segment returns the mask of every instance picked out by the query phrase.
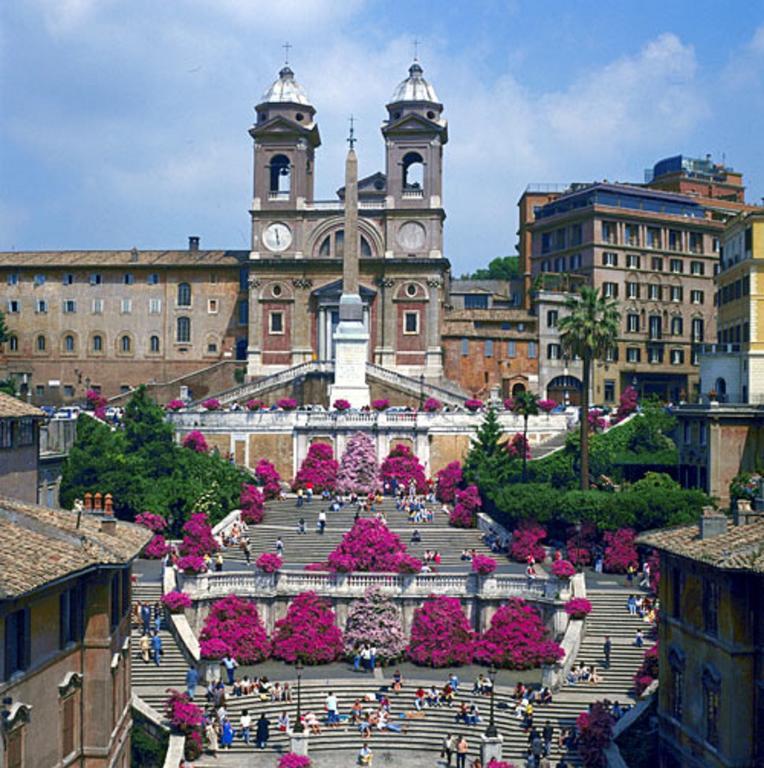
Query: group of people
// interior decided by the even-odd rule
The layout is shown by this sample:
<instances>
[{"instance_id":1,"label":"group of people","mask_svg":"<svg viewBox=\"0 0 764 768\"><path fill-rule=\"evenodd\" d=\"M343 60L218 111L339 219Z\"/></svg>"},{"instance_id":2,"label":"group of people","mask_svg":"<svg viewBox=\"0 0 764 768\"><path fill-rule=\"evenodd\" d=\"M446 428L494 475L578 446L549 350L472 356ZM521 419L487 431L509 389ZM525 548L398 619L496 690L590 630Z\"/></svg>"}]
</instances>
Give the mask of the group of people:
<instances>
[{"instance_id":1,"label":"group of people","mask_svg":"<svg viewBox=\"0 0 764 768\"><path fill-rule=\"evenodd\" d=\"M632 593L627 599L626 607L630 615L637 615L641 617L645 623L651 624L655 624L660 607L658 598L652 598L646 595L642 595L638 597Z\"/></svg>"},{"instance_id":2,"label":"group of people","mask_svg":"<svg viewBox=\"0 0 764 768\"><path fill-rule=\"evenodd\" d=\"M142 632L139 644L139 650L143 662L147 664L152 661L160 667L163 651L162 639L160 634L163 618L163 611L160 603L156 602L152 605L146 602L138 601L133 604L133 614L132 619L133 625L141 627Z\"/></svg>"},{"instance_id":3,"label":"group of people","mask_svg":"<svg viewBox=\"0 0 764 768\"><path fill-rule=\"evenodd\" d=\"M592 685L600 684L603 680L595 665L589 666L580 662L570 669L565 680L567 685L576 685L580 683L586 683Z\"/></svg>"}]
</instances>

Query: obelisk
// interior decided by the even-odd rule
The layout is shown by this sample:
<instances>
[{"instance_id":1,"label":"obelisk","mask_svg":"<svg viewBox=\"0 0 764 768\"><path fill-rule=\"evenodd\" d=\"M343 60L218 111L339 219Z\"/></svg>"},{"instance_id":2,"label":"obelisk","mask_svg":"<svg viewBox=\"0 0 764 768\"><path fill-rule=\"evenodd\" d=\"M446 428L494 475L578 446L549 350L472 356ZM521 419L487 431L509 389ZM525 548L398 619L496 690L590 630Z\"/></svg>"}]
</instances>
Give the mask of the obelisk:
<instances>
[{"instance_id":1,"label":"obelisk","mask_svg":"<svg viewBox=\"0 0 764 768\"><path fill-rule=\"evenodd\" d=\"M351 119L349 146L346 161L345 183L343 284L339 308L339 323L334 335L335 347L335 364L334 383L330 388L329 397L331 405L340 398L349 401L354 408L368 406L370 402L369 386L366 382L366 363L368 359L368 349L369 335L364 326L363 304L359 292L359 243L358 218L358 177L357 158L354 149L355 138Z\"/></svg>"}]
</instances>

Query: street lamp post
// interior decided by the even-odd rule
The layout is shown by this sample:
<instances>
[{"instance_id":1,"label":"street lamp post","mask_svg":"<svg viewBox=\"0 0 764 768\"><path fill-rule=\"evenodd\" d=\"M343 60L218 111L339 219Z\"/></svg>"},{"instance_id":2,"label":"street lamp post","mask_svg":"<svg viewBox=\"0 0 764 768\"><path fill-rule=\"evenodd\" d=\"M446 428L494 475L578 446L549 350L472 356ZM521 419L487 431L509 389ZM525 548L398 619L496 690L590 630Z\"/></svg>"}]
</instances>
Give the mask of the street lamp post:
<instances>
[{"instance_id":1,"label":"street lamp post","mask_svg":"<svg viewBox=\"0 0 764 768\"><path fill-rule=\"evenodd\" d=\"M296 721L293 730L294 733L304 733L304 725L301 719L301 680L303 668L303 664L298 660L295 666L297 677L297 704Z\"/></svg>"},{"instance_id":2,"label":"street lamp post","mask_svg":"<svg viewBox=\"0 0 764 768\"><path fill-rule=\"evenodd\" d=\"M498 736L498 732L494 718L494 708L495 682L497 674L497 670L494 664L492 664L488 672L488 677L491 682L490 701L490 707L489 722L484 735L488 738L495 738Z\"/></svg>"}]
</instances>

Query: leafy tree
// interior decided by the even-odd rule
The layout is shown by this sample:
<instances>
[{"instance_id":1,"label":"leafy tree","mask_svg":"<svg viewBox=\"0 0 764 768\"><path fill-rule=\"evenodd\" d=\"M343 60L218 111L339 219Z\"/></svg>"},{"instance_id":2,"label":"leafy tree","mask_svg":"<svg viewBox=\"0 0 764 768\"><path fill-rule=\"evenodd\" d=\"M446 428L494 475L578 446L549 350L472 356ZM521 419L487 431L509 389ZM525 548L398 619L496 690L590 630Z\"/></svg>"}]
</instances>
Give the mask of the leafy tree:
<instances>
[{"instance_id":1,"label":"leafy tree","mask_svg":"<svg viewBox=\"0 0 764 768\"><path fill-rule=\"evenodd\" d=\"M7 341L10 335L8 329L5 319L5 314L0 310L0 345Z\"/></svg>"},{"instance_id":2,"label":"leafy tree","mask_svg":"<svg viewBox=\"0 0 764 768\"><path fill-rule=\"evenodd\" d=\"M589 489L589 447L588 418L590 399L589 394L593 362L603 358L608 350L614 345L618 335L620 314L615 301L600 295L594 287L582 286L580 294L568 297L565 305L570 314L560 320L559 327L561 344L570 357L580 356L582 362L583 378L580 426L580 472L581 490Z\"/></svg>"},{"instance_id":3,"label":"leafy tree","mask_svg":"<svg viewBox=\"0 0 764 768\"><path fill-rule=\"evenodd\" d=\"M522 391L514 396L512 408L513 412L523 417L523 439L522 462L522 482L525 483L527 478L527 464L528 454L527 450L528 442L527 437L529 417L539 415L538 396L533 393L526 391Z\"/></svg>"},{"instance_id":4,"label":"leafy tree","mask_svg":"<svg viewBox=\"0 0 764 768\"><path fill-rule=\"evenodd\" d=\"M141 385L136 390L125 407L124 424L125 443L127 452L138 456L141 462L154 476L168 474L172 471L172 465L174 449L173 432L172 426L165 420L165 411L149 397L145 386Z\"/></svg>"},{"instance_id":5,"label":"leafy tree","mask_svg":"<svg viewBox=\"0 0 764 768\"><path fill-rule=\"evenodd\" d=\"M11 377L0 381L0 392L7 394L11 396L16 397L18 392L15 380Z\"/></svg>"},{"instance_id":6,"label":"leafy tree","mask_svg":"<svg viewBox=\"0 0 764 768\"><path fill-rule=\"evenodd\" d=\"M476 484L484 497L492 498L494 494L502 485L509 469L509 458L507 453L499 443L502 433L502 429L495 410L488 406L483 421L478 427L476 433L476 438L472 443L463 465L463 475L466 482Z\"/></svg>"},{"instance_id":7,"label":"leafy tree","mask_svg":"<svg viewBox=\"0 0 764 768\"><path fill-rule=\"evenodd\" d=\"M469 279L488 279L511 280L519 277L519 257L515 255L511 256L496 257L490 261L487 268L479 268L467 278Z\"/></svg>"}]
</instances>

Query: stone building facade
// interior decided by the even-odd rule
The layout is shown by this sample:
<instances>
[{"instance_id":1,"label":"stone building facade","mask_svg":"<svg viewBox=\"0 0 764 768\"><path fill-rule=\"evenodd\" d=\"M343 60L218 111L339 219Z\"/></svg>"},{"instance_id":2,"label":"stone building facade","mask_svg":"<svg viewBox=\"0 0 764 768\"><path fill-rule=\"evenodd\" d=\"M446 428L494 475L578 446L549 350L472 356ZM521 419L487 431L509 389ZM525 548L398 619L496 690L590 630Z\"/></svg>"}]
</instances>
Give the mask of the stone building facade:
<instances>
[{"instance_id":1,"label":"stone building facade","mask_svg":"<svg viewBox=\"0 0 764 768\"><path fill-rule=\"evenodd\" d=\"M42 411L0 391L0 486L4 494L29 502L36 503L38 498L40 435L40 425L44 417Z\"/></svg>"}]
</instances>

